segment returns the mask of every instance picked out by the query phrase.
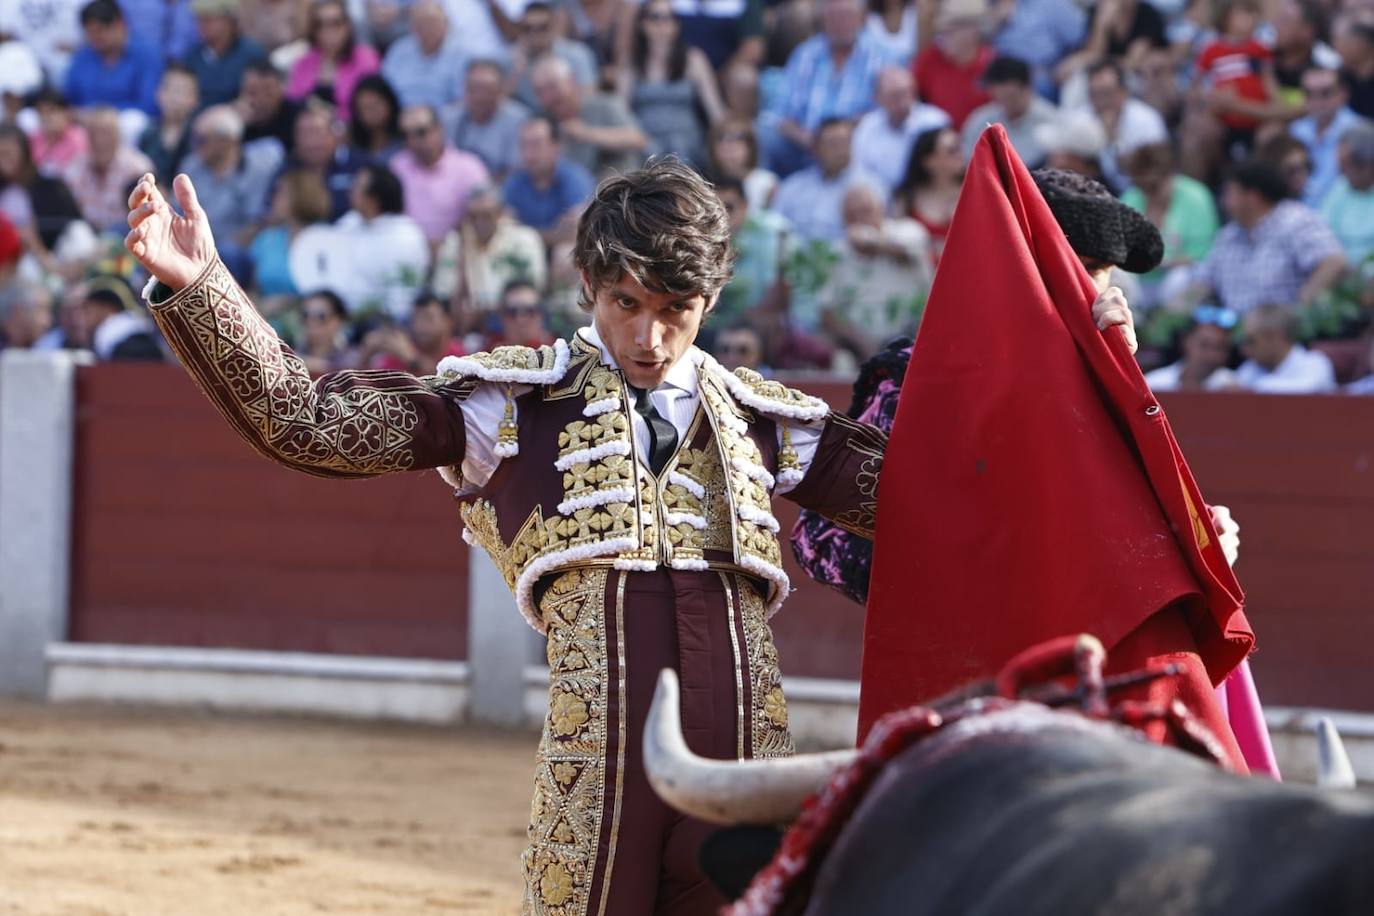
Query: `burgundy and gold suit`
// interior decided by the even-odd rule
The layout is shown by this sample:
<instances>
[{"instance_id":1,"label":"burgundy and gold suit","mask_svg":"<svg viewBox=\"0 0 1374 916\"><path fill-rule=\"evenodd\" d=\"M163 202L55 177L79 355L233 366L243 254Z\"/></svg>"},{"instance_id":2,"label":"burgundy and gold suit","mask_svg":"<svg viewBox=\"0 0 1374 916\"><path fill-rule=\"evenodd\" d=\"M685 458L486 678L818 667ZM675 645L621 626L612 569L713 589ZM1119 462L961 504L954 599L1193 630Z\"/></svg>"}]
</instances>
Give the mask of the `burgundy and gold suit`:
<instances>
[{"instance_id":1,"label":"burgundy and gold suit","mask_svg":"<svg viewBox=\"0 0 1374 916\"><path fill-rule=\"evenodd\" d=\"M633 394L599 347L580 337L536 350L516 347L444 361L437 376L418 378L395 372L338 372L312 382L302 363L278 338L218 261L188 287L150 307L165 337L209 398L250 445L274 461L316 475L350 478L436 467L461 492L465 539L490 553L529 623L548 637L549 709L539 747L526 853L524 913L568 915L710 914L722 902L699 874L695 860L704 825L676 815L652 794L639 761L643 727L658 671L667 665L680 672L687 743L699 754L722 759L786 755L792 751L778 661L767 620L788 594L771 502L774 488L860 534L871 535L885 436L828 410L822 402L744 370L730 373L694 347L684 358L695 366L696 410L674 456L658 475L651 472L632 428ZM489 479L476 489L463 479L465 451L480 438L497 457ZM505 405L495 429L474 430L470 400L497 397ZM791 442L804 433L816 447L804 462Z\"/></svg>"}]
</instances>

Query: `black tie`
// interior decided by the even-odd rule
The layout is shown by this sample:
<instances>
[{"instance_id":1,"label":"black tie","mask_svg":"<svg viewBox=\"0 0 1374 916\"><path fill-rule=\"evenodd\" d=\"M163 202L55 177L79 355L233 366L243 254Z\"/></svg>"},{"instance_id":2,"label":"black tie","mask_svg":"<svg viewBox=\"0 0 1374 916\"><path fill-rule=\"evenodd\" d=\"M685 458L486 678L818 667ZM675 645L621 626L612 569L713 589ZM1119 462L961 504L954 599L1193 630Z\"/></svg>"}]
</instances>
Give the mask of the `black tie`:
<instances>
[{"instance_id":1,"label":"black tie","mask_svg":"<svg viewBox=\"0 0 1374 916\"><path fill-rule=\"evenodd\" d=\"M674 425L659 414L646 389L632 388L636 398L635 410L645 419L649 431L650 441L650 468L655 475L659 475L676 450L678 442L678 434Z\"/></svg>"}]
</instances>

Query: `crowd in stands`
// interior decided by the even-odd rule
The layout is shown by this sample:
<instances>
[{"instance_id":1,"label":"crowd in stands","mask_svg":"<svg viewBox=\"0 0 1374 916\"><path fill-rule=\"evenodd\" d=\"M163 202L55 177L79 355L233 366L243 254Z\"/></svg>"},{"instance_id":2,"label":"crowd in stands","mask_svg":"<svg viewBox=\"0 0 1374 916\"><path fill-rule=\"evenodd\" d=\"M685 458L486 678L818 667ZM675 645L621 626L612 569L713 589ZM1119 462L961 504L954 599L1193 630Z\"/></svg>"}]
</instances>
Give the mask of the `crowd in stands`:
<instances>
[{"instance_id":1,"label":"crowd in stands","mask_svg":"<svg viewBox=\"0 0 1374 916\"><path fill-rule=\"evenodd\" d=\"M166 351L137 294L146 279L122 247L128 191L141 174L153 172L168 196L173 175L189 174L213 226L221 258L314 372L362 366L430 373L442 357L507 344L541 344L583 323L570 253L579 213L601 177L671 153L712 179L728 211L737 252L736 276L722 293L703 340L723 362L775 371L850 371L894 338L916 335L971 153L985 125L1000 122L1025 163L1093 176L1162 229L1165 263L1146 276L1119 274L1141 331L1140 361L1155 389L1374 393L1374 2L1359 0L462 0L27 0L0 4L0 347L88 348L100 359L164 359Z\"/></svg>"}]
</instances>

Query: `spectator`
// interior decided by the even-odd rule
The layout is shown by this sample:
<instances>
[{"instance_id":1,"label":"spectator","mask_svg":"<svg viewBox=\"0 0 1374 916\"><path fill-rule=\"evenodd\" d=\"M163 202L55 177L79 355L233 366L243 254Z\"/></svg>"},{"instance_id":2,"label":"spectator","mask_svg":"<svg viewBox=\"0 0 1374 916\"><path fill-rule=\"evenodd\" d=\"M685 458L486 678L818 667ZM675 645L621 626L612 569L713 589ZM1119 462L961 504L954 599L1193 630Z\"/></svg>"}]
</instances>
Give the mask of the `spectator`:
<instances>
[{"instance_id":1,"label":"spectator","mask_svg":"<svg viewBox=\"0 0 1374 916\"><path fill-rule=\"evenodd\" d=\"M394 88L404 106L426 104L438 111L445 112L456 109L462 99L467 58L456 35L452 32L447 14L439 0L416 0L409 12L410 33L402 35L389 47L382 64L381 73Z\"/></svg>"},{"instance_id":2,"label":"spectator","mask_svg":"<svg viewBox=\"0 0 1374 916\"><path fill-rule=\"evenodd\" d=\"M982 29L989 12L987 0L921 0L922 22L918 27L920 42L913 66L915 80L929 103L945 111L950 117L955 128L960 130L971 113L990 100L982 84L984 72L996 55L996 49L984 40Z\"/></svg>"},{"instance_id":3,"label":"spectator","mask_svg":"<svg viewBox=\"0 0 1374 916\"><path fill-rule=\"evenodd\" d=\"M132 291L124 281L115 277L97 277L86 284L75 322L75 339L68 341L69 345L91 350L100 362L125 361L164 361L164 356L157 333L149 319L139 306Z\"/></svg>"},{"instance_id":4,"label":"spectator","mask_svg":"<svg viewBox=\"0 0 1374 916\"><path fill-rule=\"evenodd\" d=\"M407 34L409 24L406 7L411 6L415 0L403 4L402 0L365 0L363 7L363 16L365 32L378 52L384 55L396 41Z\"/></svg>"},{"instance_id":5,"label":"spectator","mask_svg":"<svg viewBox=\"0 0 1374 916\"><path fill-rule=\"evenodd\" d=\"M754 207L748 199L746 186L735 177L718 177L714 182L716 191L726 210L730 222L731 238L736 254L732 276L719 295L712 319L715 324L728 326L747 320L753 310L767 297L774 293L779 280L788 246L790 227L783 217L769 210Z\"/></svg>"},{"instance_id":6,"label":"spectator","mask_svg":"<svg viewBox=\"0 0 1374 916\"><path fill-rule=\"evenodd\" d=\"M462 46L470 58L487 58L499 60L508 64L510 59L510 44L518 35L518 25L506 11L506 6L502 3L489 0L443 0L450 22L460 24L462 29ZM511 9L521 9L522 5L512 4Z\"/></svg>"},{"instance_id":7,"label":"spectator","mask_svg":"<svg viewBox=\"0 0 1374 916\"><path fill-rule=\"evenodd\" d=\"M1285 394L1306 394L1336 391L1334 368L1329 358L1319 351L1310 351L1296 342L1297 319L1292 309L1282 304L1266 303L1254 307L1243 319L1243 350L1247 358L1236 371L1236 382L1241 388L1262 393Z\"/></svg>"},{"instance_id":8,"label":"spectator","mask_svg":"<svg viewBox=\"0 0 1374 916\"><path fill-rule=\"evenodd\" d=\"M408 106L402 114L401 125L406 144L405 150L396 156L392 166L404 189L406 213L419 225L430 245L436 248L446 234L460 223L467 198L473 189L490 181L490 176L479 158L472 154L458 150L447 143L434 109L426 105Z\"/></svg>"},{"instance_id":9,"label":"spectator","mask_svg":"<svg viewBox=\"0 0 1374 916\"><path fill-rule=\"evenodd\" d=\"M1273 167L1282 177L1290 197L1300 200L1305 198L1314 166L1312 155L1307 145L1289 133L1283 133L1271 137L1258 147L1255 158Z\"/></svg>"},{"instance_id":10,"label":"spectator","mask_svg":"<svg viewBox=\"0 0 1374 916\"><path fill-rule=\"evenodd\" d=\"M736 324L722 330L717 334L711 354L728 370L743 368L759 371L764 368L762 364L763 352L762 340L757 330L746 324Z\"/></svg>"},{"instance_id":11,"label":"spectator","mask_svg":"<svg viewBox=\"0 0 1374 916\"><path fill-rule=\"evenodd\" d=\"M714 71L719 72L731 64L740 63L756 68L763 62L765 51L765 4L764 0L674 0L673 9L679 18L686 43L705 53Z\"/></svg>"},{"instance_id":12,"label":"spectator","mask_svg":"<svg viewBox=\"0 0 1374 916\"><path fill-rule=\"evenodd\" d=\"M519 129L529 115L528 109L505 96L503 72L500 63L487 59L475 59L467 65L463 103L451 131L453 142L458 148L477 155L495 180L502 181L518 165Z\"/></svg>"},{"instance_id":13,"label":"spectator","mask_svg":"<svg viewBox=\"0 0 1374 916\"><path fill-rule=\"evenodd\" d=\"M348 346L347 331L349 316L342 299L331 290L316 290L306 295L301 302L302 321L304 332L298 354L310 372L316 375L356 367L358 363L356 355Z\"/></svg>"},{"instance_id":14,"label":"spectator","mask_svg":"<svg viewBox=\"0 0 1374 916\"><path fill-rule=\"evenodd\" d=\"M199 107L199 91L195 75L187 68L177 64L172 64L165 68L159 84L157 98L161 116L147 125L138 141L138 148L153 164L155 174L160 182L170 184L180 167L182 160L190 153L192 136L191 124L192 116Z\"/></svg>"},{"instance_id":15,"label":"spectator","mask_svg":"<svg viewBox=\"0 0 1374 916\"><path fill-rule=\"evenodd\" d=\"M1107 142L1100 159L1103 171L1110 187L1121 188L1127 184L1121 161L1141 145L1169 141L1168 131L1160 114L1143 102L1130 96L1125 85L1124 71L1113 60L1093 65L1088 72L1089 96L1091 107L1101 126Z\"/></svg>"},{"instance_id":16,"label":"spectator","mask_svg":"<svg viewBox=\"0 0 1374 916\"><path fill-rule=\"evenodd\" d=\"M84 318L84 307L86 284L82 282L73 282L62 293L57 303L56 323L34 343L32 350L49 351L71 349L83 349L84 345L80 343Z\"/></svg>"},{"instance_id":17,"label":"spectator","mask_svg":"<svg viewBox=\"0 0 1374 916\"><path fill-rule=\"evenodd\" d=\"M295 0L240 0L240 22L245 34L266 49L275 50L291 45L303 39L308 29L308 4Z\"/></svg>"},{"instance_id":18,"label":"spectator","mask_svg":"<svg viewBox=\"0 0 1374 916\"><path fill-rule=\"evenodd\" d=\"M637 15L629 64L618 75L617 88L621 99L627 104L649 139L651 154L673 153L700 167L706 160L704 113L709 124L717 123L724 114L724 107L709 60L703 52L686 44L669 0L645 0Z\"/></svg>"},{"instance_id":19,"label":"spectator","mask_svg":"<svg viewBox=\"0 0 1374 916\"><path fill-rule=\"evenodd\" d=\"M53 315L51 296L43 286L32 282L20 281L0 288L0 350L11 349L29 349L52 327Z\"/></svg>"},{"instance_id":20,"label":"spectator","mask_svg":"<svg viewBox=\"0 0 1374 916\"><path fill-rule=\"evenodd\" d=\"M200 40L187 57L186 64L196 77L203 106L232 103L240 94L243 77L248 66L264 58L265 52L257 42L241 34L238 17L238 0L193 0L192 9L195 14Z\"/></svg>"},{"instance_id":21,"label":"spectator","mask_svg":"<svg viewBox=\"0 0 1374 916\"><path fill-rule=\"evenodd\" d=\"M1056 70L1057 81L1063 84L1079 73L1107 60L1117 60L1125 69L1134 70L1140 59L1151 49L1168 48L1166 21L1155 7L1143 0L1099 0L1091 9L1086 42L1082 48L1062 59Z\"/></svg>"},{"instance_id":22,"label":"spectator","mask_svg":"<svg viewBox=\"0 0 1374 916\"><path fill-rule=\"evenodd\" d=\"M868 0L865 31L885 56L902 69L909 69L917 46L918 14L913 0Z\"/></svg>"},{"instance_id":23,"label":"spectator","mask_svg":"<svg viewBox=\"0 0 1374 916\"><path fill-rule=\"evenodd\" d=\"M1203 306L1195 310L1188 324L1178 335L1179 360L1145 374L1145 381L1154 392L1185 391L1211 391L1235 389L1237 385L1235 373L1228 368L1232 349L1231 334L1238 321L1238 316L1230 310L1213 306Z\"/></svg>"},{"instance_id":24,"label":"spectator","mask_svg":"<svg viewBox=\"0 0 1374 916\"><path fill-rule=\"evenodd\" d=\"M1345 388L1345 393L1353 395L1374 395L1374 371L1350 383ZM1369 353L1367 357L1367 364L1374 370L1374 330L1366 335L1369 345Z\"/></svg>"},{"instance_id":25,"label":"spectator","mask_svg":"<svg viewBox=\"0 0 1374 916\"><path fill-rule=\"evenodd\" d=\"M459 305L460 330L465 333L488 326L487 318L497 309L502 289L513 280L524 280L542 290L547 282L546 249L536 229L521 224L510 216L498 187L486 185L474 189L468 197L461 225L447 235L437 252L433 283L434 291Z\"/></svg>"},{"instance_id":26,"label":"spectator","mask_svg":"<svg viewBox=\"0 0 1374 916\"><path fill-rule=\"evenodd\" d=\"M304 170L286 171L277 182L268 218L269 224L254 236L249 248L254 284L260 296L259 304L265 314L279 312L282 298L298 295L299 291L291 275L289 252L292 243L303 228L326 222L330 214L330 200L328 192L317 174Z\"/></svg>"},{"instance_id":27,"label":"spectator","mask_svg":"<svg viewBox=\"0 0 1374 916\"><path fill-rule=\"evenodd\" d=\"M1323 201L1320 214L1340 242L1350 265L1362 265L1374 252L1374 125L1364 123L1348 128L1342 136L1339 151L1341 174Z\"/></svg>"},{"instance_id":28,"label":"spectator","mask_svg":"<svg viewBox=\"0 0 1374 916\"><path fill-rule=\"evenodd\" d=\"M227 104L208 107L196 117L193 128L194 150L183 163L183 170L194 183L198 200L215 230L218 253L238 278L246 278L248 274L247 249L263 218L271 184L282 163L279 151L262 147L246 150L242 144L243 122L235 109Z\"/></svg>"},{"instance_id":29,"label":"spectator","mask_svg":"<svg viewBox=\"0 0 1374 916\"><path fill-rule=\"evenodd\" d=\"M816 164L788 176L779 186L773 200L773 209L791 224L801 239L840 242L846 236L842 213L842 199L851 186L862 183L881 190L881 181L852 166L851 151L853 124L843 119L824 122L818 130L814 153Z\"/></svg>"},{"instance_id":30,"label":"spectator","mask_svg":"<svg viewBox=\"0 0 1374 916\"><path fill-rule=\"evenodd\" d=\"M362 78L355 87L350 102L350 115L348 127L351 144L357 152L374 161L386 163L404 147L400 124L401 104L394 90L384 77L378 74L371 74Z\"/></svg>"},{"instance_id":31,"label":"spectator","mask_svg":"<svg viewBox=\"0 0 1374 916\"><path fill-rule=\"evenodd\" d=\"M1037 142L1046 153L1045 167L1083 175L1110 187L1101 167L1102 156L1107 142L1102 125L1091 109L1060 110L1057 121L1043 125L1036 133Z\"/></svg>"},{"instance_id":32,"label":"spectator","mask_svg":"<svg viewBox=\"0 0 1374 916\"><path fill-rule=\"evenodd\" d=\"M296 121L301 109L299 104L286 98L284 80L281 72L269 61L260 61L248 67L244 74L240 99L235 103L245 121L244 144L256 144L263 141L276 141L287 155L294 154Z\"/></svg>"},{"instance_id":33,"label":"spectator","mask_svg":"<svg viewBox=\"0 0 1374 916\"><path fill-rule=\"evenodd\" d=\"M76 107L108 106L118 110L133 109L152 117L156 112L156 92L162 69L162 58L158 50L130 37L124 16L115 0L91 0L81 11L80 19L85 40L73 56L65 81L65 96Z\"/></svg>"},{"instance_id":34,"label":"spectator","mask_svg":"<svg viewBox=\"0 0 1374 916\"><path fill-rule=\"evenodd\" d=\"M1347 90L1349 107L1357 114L1366 118L1374 118L1374 21L1352 18L1345 21L1335 32L1336 48L1341 59L1341 76Z\"/></svg>"},{"instance_id":35,"label":"spectator","mask_svg":"<svg viewBox=\"0 0 1374 916\"><path fill-rule=\"evenodd\" d=\"M1131 70L1128 82L1133 84L1136 96L1160 114L1171 132L1180 126L1185 116L1187 101L1185 86L1171 52L1165 49L1151 48L1142 55L1136 67Z\"/></svg>"},{"instance_id":36,"label":"spectator","mask_svg":"<svg viewBox=\"0 0 1374 916\"><path fill-rule=\"evenodd\" d=\"M77 121L70 105L59 90L44 87L35 94L31 104L38 116L39 129L28 136L34 164L43 174L61 175L76 159L88 153L89 143L85 130Z\"/></svg>"},{"instance_id":37,"label":"spectator","mask_svg":"<svg viewBox=\"0 0 1374 916\"><path fill-rule=\"evenodd\" d=\"M1157 269L1140 277L1140 282L1147 295L1147 301L1138 304L1148 307L1160 299L1172 299L1181 290L1161 284L1187 282L1187 268L1206 257L1218 230L1218 216L1211 193L1203 184L1176 171L1171 145L1166 142L1138 147L1126 160L1126 168L1133 185L1122 196L1122 202L1141 213L1160 230L1164 245L1163 260ZM1179 280L1165 281L1172 271Z\"/></svg>"},{"instance_id":38,"label":"spectator","mask_svg":"<svg viewBox=\"0 0 1374 916\"><path fill-rule=\"evenodd\" d=\"M340 142L340 138L328 108L317 103L307 105L298 114L294 130L294 156L287 164L286 168L305 168L318 174L331 194L331 218L337 218L347 210L354 174L368 161L365 155Z\"/></svg>"},{"instance_id":39,"label":"spectator","mask_svg":"<svg viewBox=\"0 0 1374 916\"><path fill-rule=\"evenodd\" d=\"M1249 162L1237 167L1224 185L1223 204L1232 221L1221 229L1206 259L1197 264L1182 303L1187 308L1214 293L1222 304L1243 316L1264 302L1285 302L1309 305L1342 275L1346 262L1338 241L1314 210L1287 198L1287 190L1280 175L1263 162Z\"/></svg>"},{"instance_id":40,"label":"spectator","mask_svg":"<svg viewBox=\"0 0 1374 916\"><path fill-rule=\"evenodd\" d=\"M833 340L851 352L860 363L872 357L887 341L902 336L914 336L930 286L932 275L928 233L917 222L907 218L884 218L884 201L873 188L859 184L847 190L842 203L846 235L838 250L838 259L820 293L822 325Z\"/></svg>"},{"instance_id":41,"label":"spectator","mask_svg":"<svg viewBox=\"0 0 1374 916\"><path fill-rule=\"evenodd\" d=\"M878 74L890 61L873 39L863 32L863 7L859 0L822 0L822 31L798 45L787 60L784 85L786 94L781 105L782 118L778 126L782 145L769 153L770 167L782 174L794 171L807 161L807 151L814 150L820 125L832 119L857 119L873 107Z\"/></svg>"},{"instance_id":42,"label":"spectator","mask_svg":"<svg viewBox=\"0 0 1374 916\"><path fill-rule=\"evenodd\" d=\"M897 214L914 220L925 229L929 238L932 263L938 265L962 184L965 166L959 135L951 127L927 132L918 137L907 164L906 172L894 195L894 209Z\"/></svg>"},{"instance_id":43,"label":"spectator","mask_svg":"<svg viewBox=\"0 0 1374 916\"><path fill-rule=\"evenodd\" d=\"M730 113L712 128L708 136L710 170L714 176L731 178L742 182L750 210L759 211L767 207L778 184L778 178L774 173L759 166L759 144L755 130L748 119Z\"/></svg>"},{"instance_id":44,"label":"spectator","mask_svg":"<svg viewBox=\"0 0 1374 916\"><path fill-rule=\"evenodd\" d=\"M498 330L487 338L484 347L488 349L505 345L536 347L551 344L554 338L546 326L547 314L536 287L527 281L516 279L507 284L501 293L498 315L499 323Z\"/></svg>"},{"instance_id":45,"label":"spectator","mask_svg":"<svg viewBox=\"0 0 1374 916\"><path fill-rule=\"evenodd\" d=\"M0 290L13 283L18 272L20 262L25 253L23 240L13 223L4 213L0 211Z\"/></svg>"},{"instance_id":46,"label":"spectator","mask_svg":"<svg viewBox=\"0 0 1374 916\"><path fill-rule=\"evenodd\" d=\"M143 46L155 49L161 59L181 61L188 55L198 40L197 23L191 6L192 0L117 0L128 25L131 38Z\"/></svg>"},{"instance_id":47,"label":"spectator","mask_svg":"<svg viewBox=\"0 0 1374 916\"><path fill-rule=\"evenodd\" d=\"M91 109L85 116L85 126L89 139L89 154L75 160L64 177L86 221L99 232L115 232L122 237L127 228L127 194L130 183L153 168L153 164L145 155L123 142L118 112L109 106Z\"/></svg>"},{"instance_id":48,"label":"spectator","mask_svg":"<svg viewBox=\"0 0 1374 916\"><path fill-rule=\"evenodd\" d=\"M1287 109L1293 110L1302 106L1305 97L1302 82L1302 75L1312 68L1339 70L1342 60L1334 49L1321 40L1327 32L1327 15L1319 0L1279 0L1274 9L1272 21L1274 33L1273 51L1275 80L1279 88L1279 99Z\"/></svg>"},{"instance_id":49,"label":"spectator","mask_svg":"<svg viewBox=\"0 0 1374 916\"><path fill-rule=\"evenodd\" d=\"M521 166L507 178L504 188L506 201L521 222L538 230L547 246L571 239L575 232L576 218L594 190L595 182L587 169L563 156L556 125L546 117L532 117L521 126L519 137Z\"/></svg>"},{"instance_id":50,"label":"spectator","mask_svg":"<svg viewBox=\"0 0 1374 916\"><path fill-rule=\"evenodd\" d=\"M14 125L0 124L0 213L7 217L23 240L23 248L34 258L45 273L75 274L96 245L90 226L83 222L79 208L68 187L61 179L39 173L32 159L27 137Z\"/></svg>"},{"instance_id":51,"label":"spectator","mask_svg":"<svg viewBox=\"0 0 1374 916\"><path fill-rule=\"evenodd\" d=\"M513 64L510 80L513 98L530 108L538 108L543 104L534 85L534 72L537 65L548 57L564 62L571 77L583 91L595 91L600 72L591 49L579 42L559 37L555 31L555 17L552 5L542 0L534 0L525 6L520 22L516 42L512 52Z\"/></svg>"},{"instance_id":52,"label":"spectator","mask_svg":"<svg viewBox=\"0 0 1374 916\"><path fill-rule=\"evenodd\" d=\"M454 336L454 321L445 302L431 292L422 292L416 299L406 327L387 323L372 330L365 336L359 361L365 367L389 371L404 372L419 376L436 374L438 362L448 356L463 356L465 351L461 344Z\"/></svg>"},{"instance_id":53,"label":"spectator","mask_svg":"<svg viewBox=\"0 0 1374 916\"><path fill-rule=\"evenodd\" d=\"M612 171L627 172L639 167L650 142L619 97L601 93L586 95L564 60L550 54L535 64L532 79L541 109L557 122L565 156L599 178Z\"/></svg>"},{"instance_id":54,"label":"spectator","mask_svg":"<svg viewBox=\"0 0 1374 916\"><path fill-rule=\"evenodd\" d=\"M603 85L613 84L616 67L624 58L623 49L633 22L634 6L627 0L569 0L554 4L558 21L556 28L557 33L586 45L592 52L599 69L599 83ZM695 6L689 1L686 6ZM761 4L758 8L761 18Z\"/></svg>"},{"instance_id":55,"label":"spectator","mask_svg":"<svg viewBox=\"0 0 1374 916\"><path fill-rule=\"evenodd\" d=\"M1033 83L1039 93L1049 95L1057 88L1053 74L1057 65L1068 55L1083 45L1088 20L1083 5L1052 0L998 0L993 5L990 21L995 47L999 54L1024 61L1030 69Z\"/></svg>"},{"instance_id":56,"label":"spectator","mask_svg":"<svg viewBox=\"0 0 1374 916\"><path fill-rule=\"evenodd\" d=\"M1053 127L1058 117L1056 108L1036 93L1031 84L1031 70L1025 62L1013 57L1002 56L993 60L983 74L983 83L992 100L974 111L967 120L962 131L965 156L970 158L978 139L988 124L1002 124L1015 150L1028 167L1037 168L1043 163L1047 154L1037 140L1037 132Z\"/></svg>"},{"instance_id":57,"label":"spectator","mask_svg":"<svg viewBox=\"0 0 1374 916\"><path fill-rule=\"evenodd\" d=\"M1290 134L1305 144L1311 156L1312 169L1302 199L1310 206L1319 208L1325 196L1340 175L1338 149L1341 139L1352 126L1370 123L1347 107L1348 94L1336 70L1313 68L1302 75L1306 114L1292 123L1289 129Z\"/></svg>"},{"instance_id":58,"label":"spectator","mask_svg":"<svg viewBox=\"0 0 1374 916\"><path fill-rule=\"evenodd\" d=\"M404 211L403 189L398 179L386 166L370 163L360 168L354 178L350 196L351 210L337 222L343 250L347 253L346 272L337 290L353 316L381 315L395 321L407 320L430 267L430 248L422 230Z\"/></svg>"},{"instance_id":59,"label":"spectator","mask_svg":"<svg viewBox=\"0 0 1374 916\"><path fill-rule=\"evenodd\" d=\"M311 7L308 34L310 48L293 65L287 83L286 97L299 101L312 96L332 105L340 118L347 120L350 111L349 105L354 88L363 77L378 71L381 62L375 50L358 40L354 26L343 0L316 0Z\"/></svg>"},{"instance_id":60,"label":"spectator","mask_svg":"<svg viewBox=\"0 0 1374 916\"><path fill-rule=\"evenodd\" d=\"M37 59L49 85L62 86L72 55L81 38L80 11L87 0L46 0L41 3L0 3L0 33L29 49Z\"/></svg>"},{"instance_id":61,"label":"spectator","mask_svg":"<svg viewBox=\"0 0 1374 916\"><path fill-rule=\"evenodd\" d=\"M1263 120L1282 116L1284 112L1278 101L1278 87L1273 75L1272 52L1254 37L1260 14L1258 0L1221 0L1217 16L1218 38L1203 48L1196 62L1199 77L1206 81L1209 106L1225 128L1224 148L1230 152L1232 158L1249 153L1254 143L1255 132Z\"/></svg>"},{"instance_id":62,"label":"spectator","mask_svg":"<svg viewBox=\"0 0 1374 916\"><path fill-rule=\"evenodd\" d=\"M881 70L877 82L876 100L878 107L862 116L855 127L853 142L854 160L859 169L879 179L889 194L899 184L917 136L929 130L948 126L951 120L941 109L919 102L909 69L893 66Z\"/></svg>"}]
</instances>

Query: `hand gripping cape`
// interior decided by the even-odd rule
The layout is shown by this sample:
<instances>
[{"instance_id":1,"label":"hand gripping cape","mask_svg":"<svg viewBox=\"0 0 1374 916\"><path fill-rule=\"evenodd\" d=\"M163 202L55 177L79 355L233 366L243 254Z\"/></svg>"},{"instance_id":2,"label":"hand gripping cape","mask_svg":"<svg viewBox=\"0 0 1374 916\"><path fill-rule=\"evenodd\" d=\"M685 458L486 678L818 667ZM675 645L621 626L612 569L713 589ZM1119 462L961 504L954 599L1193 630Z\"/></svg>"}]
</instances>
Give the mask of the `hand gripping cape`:
<instances>
[{"instance_id":1,"label":"hand gripping cape","mask_svg":"<svg viewBox=\"0 0 1374 916\"><path fill-rule=\"evenodd\" d=\"M1195 650L1203 692L1222 681L1254 646L1240 587L1225 559L1203 500L1161 409L1118 330L1102 335L1090 316L1095 289L1001 126L986 129L974 152L901 393L880 486L872 579L866 621L860 705L860 739L880 716L991 676L1017 653L1039 642L1078 632L1095 633L1110 650L1130 634L1138 647L1143 625L1167 607L1177 622L1172 635L1145 633L1143 657Z\"/></svg>"}]
</instances>

